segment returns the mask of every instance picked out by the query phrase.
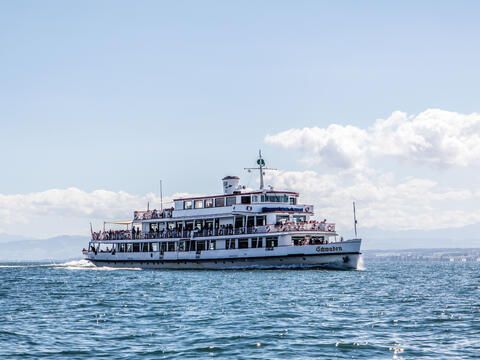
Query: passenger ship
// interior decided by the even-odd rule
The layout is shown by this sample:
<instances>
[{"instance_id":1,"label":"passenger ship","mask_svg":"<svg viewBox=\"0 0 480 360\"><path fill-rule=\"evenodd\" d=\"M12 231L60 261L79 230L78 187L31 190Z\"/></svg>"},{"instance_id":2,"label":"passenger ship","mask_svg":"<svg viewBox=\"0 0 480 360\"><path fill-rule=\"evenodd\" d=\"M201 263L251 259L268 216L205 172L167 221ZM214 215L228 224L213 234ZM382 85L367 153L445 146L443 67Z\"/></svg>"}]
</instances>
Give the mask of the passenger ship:
<instances>
[{"instance_id":1,"label":"passenger ship","mask_svg":"<svg viewBox=\"0 0 480 360\"><path fill-rule=\"evenodd\" d=\"M254 168L260 172L260 186L258 190L251 191L240 185L240 177L228 176L223 178L223 194L175 199L173 207L160 210L134 211L132 221L113 222L127 227L123 230L105 230L92 233L92 238L87 249L82 250L86 259L98 266L164 269L194 269L311 268L356 269L359 261L361 242L359 238L345 240L337 234L334 222L313 220L314 206L298 203L299 192L264 188L263 174L266 169L264 160L259 152L258 167Z\"/></svg>"}]
</instances>

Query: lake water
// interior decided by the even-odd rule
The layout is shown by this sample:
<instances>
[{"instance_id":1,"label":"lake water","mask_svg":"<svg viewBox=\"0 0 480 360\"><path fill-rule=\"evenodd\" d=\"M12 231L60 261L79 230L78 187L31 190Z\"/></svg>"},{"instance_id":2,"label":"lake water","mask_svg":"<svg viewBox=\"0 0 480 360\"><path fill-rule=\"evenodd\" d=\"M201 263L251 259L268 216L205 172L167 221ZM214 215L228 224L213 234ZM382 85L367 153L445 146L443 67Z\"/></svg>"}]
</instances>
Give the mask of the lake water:
<instances>
[{"instance_id":1,"label":"lake water","mask_svg":"<svg viewBox=\"0 0 480 360\"><path fill-rule=\"evenodd\" d=\"M0 358L67 358L71 359L108 358L168 359L231 358L251 359L384 358L480 358L480 262L366 261L366 271L279 270L265 271L150 271L95 269L80 261L60 265L38 264L0 264Z\"/></svg>"}]
</instances>

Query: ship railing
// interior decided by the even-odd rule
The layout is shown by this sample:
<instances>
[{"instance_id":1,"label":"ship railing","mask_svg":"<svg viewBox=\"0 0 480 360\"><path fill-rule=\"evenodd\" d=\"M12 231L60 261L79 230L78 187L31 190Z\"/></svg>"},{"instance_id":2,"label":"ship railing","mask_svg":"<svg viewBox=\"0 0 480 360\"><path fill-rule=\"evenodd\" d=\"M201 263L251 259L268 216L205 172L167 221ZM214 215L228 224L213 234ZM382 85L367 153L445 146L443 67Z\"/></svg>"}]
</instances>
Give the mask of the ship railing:
<instances>
[{"instance_id":1,"label":"ship railing","mask_svg":"<svg viewBox=\"0 0 480 360\"><path fill-rule=\"evenodd\" d=\"M142 232L134 232L126 230L114 231L96 232L92 233L92 240L130 240L159 239L182 238L192 238L216 236L241 235L248 234L263 234L283 232L308 231L319 231L331 233L335 233L335 224L323 222L306 222L302 223L289 223L251 227L242 227L238 228L228 227L224 227L216 229L174 230L168 230L154 231L146 233Z\"/></svg>"}]
</instances>

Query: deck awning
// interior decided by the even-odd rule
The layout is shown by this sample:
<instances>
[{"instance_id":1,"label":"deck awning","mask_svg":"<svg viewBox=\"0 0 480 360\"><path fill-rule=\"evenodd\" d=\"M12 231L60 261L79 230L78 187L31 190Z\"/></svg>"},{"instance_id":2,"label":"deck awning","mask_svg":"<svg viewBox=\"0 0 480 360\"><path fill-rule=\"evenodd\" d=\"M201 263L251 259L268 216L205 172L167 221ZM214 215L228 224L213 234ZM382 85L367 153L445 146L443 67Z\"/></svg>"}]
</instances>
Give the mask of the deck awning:
<instances>
[{"instance_id":1,"label":"deck awning","mask_svg":"<svg viewBox=\"0 0 480 360\"><path fill-rule=\"evenodd\" d=\"M133 221L131 220L120 220L118 221L104 221L104 224L112 224L125 225L129 225L133 223Z\"/></svg>"}]
</instances>

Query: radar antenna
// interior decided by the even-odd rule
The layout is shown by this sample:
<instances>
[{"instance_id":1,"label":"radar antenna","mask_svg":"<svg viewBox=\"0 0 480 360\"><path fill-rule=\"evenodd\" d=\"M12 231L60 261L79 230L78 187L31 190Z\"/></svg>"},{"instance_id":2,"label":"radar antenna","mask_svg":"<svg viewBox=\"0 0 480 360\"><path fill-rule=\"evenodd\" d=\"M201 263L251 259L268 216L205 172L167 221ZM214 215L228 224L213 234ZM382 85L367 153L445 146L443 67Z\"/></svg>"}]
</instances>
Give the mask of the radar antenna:
<instances>
[{"instance_id":1,"label":"radar antenna","mask_svg":"<svg viewBox=\"0 0 480 360\"><path fill-rule=\"evenodd\" d=\"M248 170L249 172L252 170L259 170L260 176L260 189L263 190L264 188L264 181L263 177L265 173L264 174L264 170L278 170L274 168L269 168L265 167L266 164L264 159L262 157L261 150L259 150L259 156L257 160L257 163L258 167L252 168L244 168L244 170Z\"/></svg>"}]
</instances>

